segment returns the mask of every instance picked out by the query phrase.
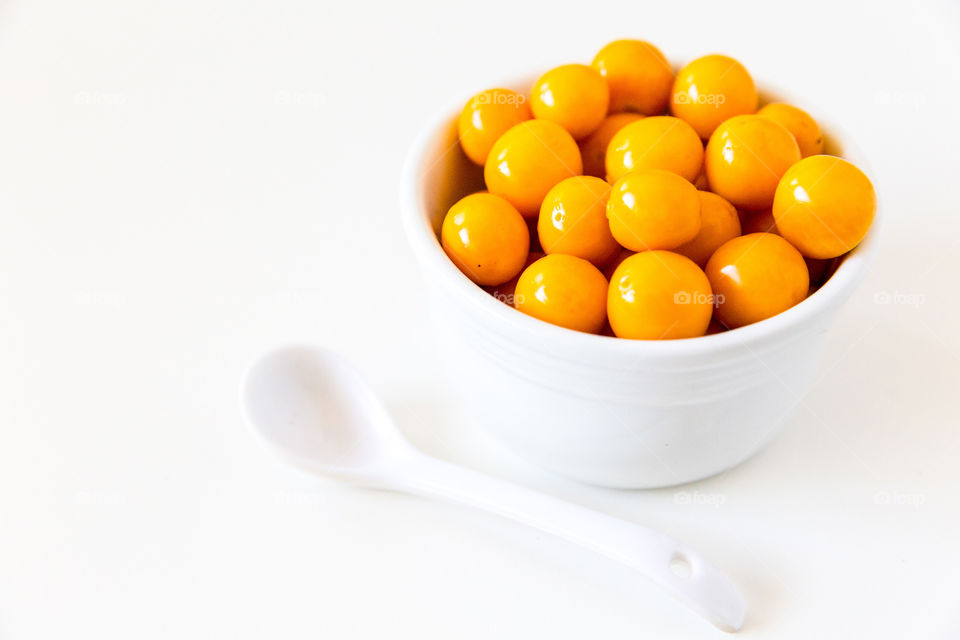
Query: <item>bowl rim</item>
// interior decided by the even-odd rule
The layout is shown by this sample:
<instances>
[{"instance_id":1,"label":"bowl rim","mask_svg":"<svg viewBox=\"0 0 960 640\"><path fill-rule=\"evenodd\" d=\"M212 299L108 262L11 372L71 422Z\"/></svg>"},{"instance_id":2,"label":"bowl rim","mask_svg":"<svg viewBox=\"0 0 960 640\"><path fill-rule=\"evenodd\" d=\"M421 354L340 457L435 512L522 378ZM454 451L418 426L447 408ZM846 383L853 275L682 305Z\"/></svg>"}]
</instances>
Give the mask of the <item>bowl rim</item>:
<instances>
[{"instance_id":1,"label":"bowl rim","mask_svg":"<svg viewBox=\"0 0 960 640\"><path fill-rule=\"evenodd\" d=\"M452 127L468 97L453 101L428 120L416 137L405 158L401 176L402 222L409 242L422 269L434 271L485 324L494 327L498 333L510 332L519 336L534 336L541 341L541 348L555 355L566 353L577 358L588 356L645 360L662 360L743 354L744 349L755 355L771 345L786 342L817 325L816 321L837 310L863 279L877 252L881 218L879 198L873 222L865 237L843 260L830 278L818 289L795 306L767 319L735 329L699 337L667 340L627 339L581 332L553 325L524 314L496 299L462 273L444 252L424 206L424 182L421 170L436 139ZM867 172L870 168L851 139L826 120L817 117L822 132L840 143L843 157ZM757 83L762 103L777 101L798 104L790 95L766 83ZM536 76L529 74L488 85L492 87L516 87ZM462 153L456 141L442 154Z\"/></svg>"}]
</instances>

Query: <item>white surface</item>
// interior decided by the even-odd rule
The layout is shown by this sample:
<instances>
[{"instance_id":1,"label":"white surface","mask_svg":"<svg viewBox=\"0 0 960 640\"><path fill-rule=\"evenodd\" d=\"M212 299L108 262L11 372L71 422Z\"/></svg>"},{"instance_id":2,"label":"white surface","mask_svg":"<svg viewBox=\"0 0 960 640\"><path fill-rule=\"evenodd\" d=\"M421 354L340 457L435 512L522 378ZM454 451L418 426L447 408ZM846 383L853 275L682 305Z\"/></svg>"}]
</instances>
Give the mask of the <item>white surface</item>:
<instances>
[{"instance_id":1,"label":"white surface","mask_svg":"<svg viewBox=\"0 0 960 640\"><path fill-rule=\"evenodd\" d=\"M259 447L241 423L236 393L243 368L262 348L298 338L333 344L358 363L411 439L431 453L663 531L704 552L739 583L751 604L743 638L952 638L960 634L957 536L960 508L956 397L960 375L956 273L960 264L957 188L957 4L916 1L887 12L879 3L728 4L521 5L515 1L460 5L112 1L89 3L11 0L0 9L0 407L0 638L449 638L718 637L718 633L629 571L558 541L480 514L401 495L352 490L294 473ZM625 35L649 38L675 59L721 49L740 58L759 78L776 76L849 130L868 156L887 216L878 264L840 317L821 378L797 417L765 452L730 473L685 488L619 493L578 486L527 467L483 437L473 422L447 405L411 255L401 239L397 198L401 158L424 116L455 95L466 95L516 70L587 58L607 40Z\"/></svg>"},{"instance_id":2,"label":"white surface","mask_svg":"<svg viewBox=\"0 0 960 640\"><path fill-rule=\"evenodd\" d=\"M596 552L636 570L722 630L733 632L743 627L746 611L745 601L731 580L695 551L657 531L570 503L422 453L407 441L369 386L340 354L314 345L281 346L258 359L245 375L240 398L246 420L264 443L293 466L324 477L366 487L384 489L441 499L486 511L553 535Z\"/></svg>"}]
</instances>

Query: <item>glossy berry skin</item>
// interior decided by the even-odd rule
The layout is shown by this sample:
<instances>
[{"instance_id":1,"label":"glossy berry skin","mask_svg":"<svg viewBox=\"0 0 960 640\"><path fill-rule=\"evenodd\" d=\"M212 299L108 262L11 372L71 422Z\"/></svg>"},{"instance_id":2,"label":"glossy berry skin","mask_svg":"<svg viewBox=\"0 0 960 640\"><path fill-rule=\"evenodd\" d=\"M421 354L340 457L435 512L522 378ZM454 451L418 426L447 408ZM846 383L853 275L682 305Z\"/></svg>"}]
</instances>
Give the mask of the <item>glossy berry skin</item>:
<instances>
[{"instance_id":1,"label":"glossy berry skin","mask_svg":"<svg viewBox=\"0 0 960 640\"><path fill-rule=\"evenodd\" d=\"M465 197L456 203L448 211L441 226L441 244L448 256L466 276L479 285L497 285L512 279L523 267L529 248L529 231L523 218L511 204L502 198L488 193L476 193Z\"/></svg>"},{"instance_id":2,"label":"glossy berry skin","mask_svg":"<svg viewBox=\"0 0 960 640\"><path fill-rule=\"evenodd\" d=\"M487 159L484 170L485 182L489 191L504 198L516 207L524 217L534 217L538 215L542 200L550 189L563 179L582 173L582 163L579 148L571 135L559 125L545 120L529 120L513 127L500 137L494 145Z\"/></svg>"},{"instance_id":3,"label":"glossy berry skin","mask_svg":"<svg viewBox=\"0 0 960 640\"><path fill-rule=\"evenodd\" d=\"M609 87L610 95L609 112L614 113L627 111L640 113L646 115L655 115L663 113L667 109L673 82L673 70L661 51L649 43L637 40L618 40L607 45L597 53L591 65L606 78Z\"/></svg>"},{"instance_id":4,"label":"glossy berry skin","mask_svg":"<svg viewBox=\"0 0 960 640\"><path fill-rule=\"evenodd\" d=\"M642 114L630 113L616 113L606 117L599 127L591 134L580 142L580 147L583 163L583 171L584 175L597 177L602 179L606 178L606 155L609 144L615 134L625 126L642 118Z\"/></svg>"},{"instance_id":5,"label":"glossy berry skin","mask_svg":"<svg viewBox=\"0 0 960 640\"><path fill-rule=\"evenodd\" d=\"M653 116L627 125L614 135L607 148L606 167L608 181L615 181L628 172L643 169L660 169L676 173L692 183L697 179L702 167L704 152L702 142L692 127L682 120L671 116Z\"/></svg>"},{"instance_id":6,"label":"glossy berry skin","mask_svg":"<svg viewBox=\"0 0 960 640\"><path fill-rule=\"evenodd\" d=\"M704 272L688 258L669 251L646 251L626 258L615 270L610 282L607 300L607 311L610 325L616 336L621 338L654 340L698 337L706 333L712 314L712 294L710 284Z\"/></svg>"},{"instance_id":7,"label":"glossy berry skin","mask_svg":"<svg viewBox=\"0 0 960 640\"><path fill-rule=\"evenodd\" d=\"M824 147L824 139L818 124L808 113L794 106L783 103L771 103L758 110L757 115L768 118L785 127L794 137L800 149L802 157L821 154Z\"/></svg>"},{"instance_id":8,"label":"glossy berry skin","mask_svg":"<svg viewBox=\"0 0 960 640\"><path fill-rule=\"evenodd\" d=\"M661 170L644 170L626 174L613 185L607 206L607 217L613 237L624 247L633 251L643 251L655 249L673 249L694 239L700 229L700 200L696 187L676 174Z\"/></svg>"},{"instance_id":9,"label":"glossy berry skin","mask_svg":"<svg viewBox=\"0 0 960 640\"><path fill-rule=\"evenodd\" d=\"M727 327L736 328L760 321L785 311L803 300L809 290L809 274L803 258L791 244L778 235L763 233L755 233L732 239L720 247L709 260L705 270L717 302L715 317Z\"/></svg>"},{"instance_id":10,"label":"glossy berry skin","mask_svg":"<svg viewBox=\"0 0 960 640\"><path fill-rule=\"evenodd\" d=\"M580 257L601 268L610 262L622 248L612 236L606 216L606 208L611 186L603 180L590 176L575 176L562 181L552 188L542 203L538 224L538 233L541 246L547 254L561 253Z\"/></svg>"},{"instance_id":11,"label":"glossy berry skin","mask_svg":"<svg viewBox=\"0 0 960 640\"><path fill-rule=\"evenodd\" d=\"M549 323L570 329L592 333L598 333L603 329L606 319L607 280L595 266L583 259L563 254L553 254L539 259L524 270L518 280L515 292L515 309Z\"/></svg>"},{"instance_id":12,"label":"glossy berry skin","mask_svg":"<svg viewBox=\"0 0 960 640\"><path fill-rule=\"evenodd\" d=\"M804 256L822 259L837 257L856 247L865 236L873 221L876 209L876 196L872 183L866 175L850 162L833 156L817 155L805 158L789 169L779 183L773 205L773 213L779 233L798 249Z\"/></svg>"},{"instance_id":13,"label":"glossy berry skin","mask_svg":"<svg viewBox=\"0 0 960 640\"><path fill-rule=\"evenodd\" d=\"M705 191L697 191L701 204L700 212L701 218L701 227L696 237L692 240L676 248L675 252L687 257L702 268L715 251L723 244L729 240L741 234L740 220L737 211L731 204L721 197L713 193Z\"/></svg>"},{"instance_id":14,"label":"glossy berry skin","mask_svg":"<svg viewBox=\"0 0 960 640\"><path fill-rule=\"evenodd\" d=\"M467 156L476 164L483 166L491 149L497 140L508 130L519 123L532 118L532 114L526 97L512 90L498 88L484 91L472 97L465 106L458 120L458 129L460 144Z\"/></svg>"},{"instance_id":15,"label":"glossy berry skin","mask_svg":"<svg viewBox=\"0 0 960 640\"><path fill-rule=\"evenodd\" d=\"M708 55L692 61L678 72L672 88L671 113L689 123L702 139L707 139L722 122L737 115L754 113L757 108L758 96L752 77L738 61L724 55Z\"/></svg>"},{"instance_id":16,"label":"glossy berry skin","mask_svg":"<svg viewBox=\"0 0 960 640\"><path fill-rule=\"evenodd\" d=\"M538 79L531 90L531 109L536 118L553 122L563 127L576 139L582 139L598 128L606 116L609 102L609 91L606 81L600 73L590 66L579 64L569 64L552 69Z\"/></svg>"},{"instance_id":17,"label":"glossy berry skin","mask_svg":"<svg viewBox=\"0 0 960 640\"><path fill-rule=\"evenodd\" d=\"M723 197L736 207L749 210L759 210L769 208L772 204L778 182L790 167L801 159L798 145L788 130L772 120L755 115L743 115L734 117L720 125L712 135L706 147L705 162L708 181L712 191Z\"/></svg>"}]
</instances>

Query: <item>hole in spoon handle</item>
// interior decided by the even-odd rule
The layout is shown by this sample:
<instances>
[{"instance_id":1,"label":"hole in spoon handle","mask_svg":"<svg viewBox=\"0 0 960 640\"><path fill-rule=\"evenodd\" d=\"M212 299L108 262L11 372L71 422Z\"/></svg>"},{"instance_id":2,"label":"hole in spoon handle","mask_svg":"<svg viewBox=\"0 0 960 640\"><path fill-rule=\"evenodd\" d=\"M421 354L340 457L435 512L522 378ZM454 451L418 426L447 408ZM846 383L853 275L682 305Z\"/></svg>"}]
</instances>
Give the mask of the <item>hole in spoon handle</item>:
<instances>
[{"instance_id":1,"label":"hole in spoon handle","mask_svg":"<svg viewBox=\"0 0 960 640\"><path fill-rule=\"evenodd\" d=\"M671 572L678 578L686 580L691 578L693 574L693 567L688 557L683 552L675 552L671 558L670 557L669 565Z\"/></svg>"}]
</instances>

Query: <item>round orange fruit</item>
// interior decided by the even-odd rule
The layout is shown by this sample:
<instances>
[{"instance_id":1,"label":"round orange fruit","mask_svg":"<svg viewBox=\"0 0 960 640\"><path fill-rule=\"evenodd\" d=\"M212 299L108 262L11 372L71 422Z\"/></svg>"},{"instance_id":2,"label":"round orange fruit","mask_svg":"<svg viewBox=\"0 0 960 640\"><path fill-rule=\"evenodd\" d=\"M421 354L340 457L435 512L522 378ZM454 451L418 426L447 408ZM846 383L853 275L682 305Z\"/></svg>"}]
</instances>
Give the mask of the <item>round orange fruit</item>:
<instances>
[{"instance_id":1,"label":"round orange fruit","mask_svg":"<svg viewBox=\"0 0 960 640\"><path fill-rule=\"evenodd\" d=\"M550 189L563 179L580 174L582 170L582 163L579 149L575 140L564 128L553 122L535 119L526 121L514 126L498 139L487 158L484 170L484 177L487 188L491 193L501 196L515 206L525 218L538 215L542 200Z\"/></svg>"},{"instance_id":2,"label":"round orange fruit","mask_svg":"<svg viewBox=\"0 0 960 640\"><path fill-rule=\"evenodd\" d=\"M710 322L713 306L711 286L704 272L688 258L669 251L654 250L638 253L624 259L611 276L607 301L607 312L611 328L617 337L648 340L688 338L704 335Z\"/></svg>"},{"instance_id":3,"label":"round orange fruit","mask_svg":"<svg viewBox=\"0 0 960 640\"><path fill-rule=\"evenodd\" d=\"M607 217L612 235L620 245L633 251L643 251L655 249L673 249L695 238L701 227L700 212L701 201L696 189L692 184L676 174L666 171L653 169L627 173L613 185L607 205Z\"/></svg>"},{"instance_id":4,"label":"round orange fruit","mask_svg":"<svg viewBox=\"0 0 960 640\"><path fill-rule=\"evenodd\" d=\"M557 326L590 333L598 333L603 329L606 319L606 302L607 280L595 266L583 259L562 254L544 256L526 268L519 277L515 291L515 308L524 313Z\"/></svg>"},{"instance_id":5,"label":"round orange fruit","mask_svg":"<svg viewBox=\"0 0 960 640\"><path fill-rule=\"evenodd\" d=\"M809 274L802 255L788 242L778 235L766 233L755 233L735 238L722 245L708 261L705 271L716 299L715 317L728 328L737 328L769 318L794 306L806 297L809 287Z\"/></svg>"},{"instance_id":6,"label":"round orange fruit","mask_svg":"<svg viewBox=\"0 0 960 640\"><path fill-rule=\"evenodd\" d=\"M707 178L712 191L723 197L736 207L751 210L767 209L772 205L778 182L790 167L800 160L800 150L794 138L786 128L769 119L754 115L740 115L723 122L712 135L706 147L705 160Z\"/></svg>"},{"instance_id":7,"label":"round orange fruit","mask_svg":"<svg viewBox=\"0 0 960 640\"><path fill-rule=\"evenodd\" d=\"M689 123L703 139L707 139L722 122L737 115L754 113L757 109L758 95L752 78L742 64L732 58L722 55L708 55L692 61L678 72L672 88L671 113Z\"/></svg>"},{"instance_id":8,"label":"round orange fruit","mask_svg":"<svg viewBox=\"0 0 960 640\"><path fill-rule=\"evenodd\" d=\"M483 165L491 149L498 138L515 125L532 117L526 97L512 90L498 88L484 91L472 97L465 106L458 120L458 129L460 144L467 156L476 164Z\"/></svg>"},{"instance_id":9,"label":"round orange fruit","mask_svg":"<svg viewBox=\"0 0 960 640\"><path fill-rule=\"evenodd\" d=\"M673 80L673 71L669 63L659 49L649 43L638 40L619 40L610 43L598 52L592 64L605 78L609 86L610 96L610 112L632 111L647 115L656 115L665 111L669 101Z\"/></svg>"},{"instance_id":10,"label":"round orange fruit","mask_svg":"<svg viewBox=\"0 0 960 640\"><path fill-rule=\"evenodd\" d=\"M826 155L815 155L801 160L787 171L778 185L773 205L773 213L779 233L807 257L823 259L837 257L856 247L865 236L873 221L876 209L876 195L871 181L859 168L844 159Z\"/></svg>"},{"instance_id":11,"label":"round orange fruit","mask_svg":"<svg viewBox=\"0 0 960 640\"><path fill-rule=\"evenodd\" d=\"M509 202L495 195L487 193L476 193L462 198L448 210L441 227L441 244L448 256L466 276L479 285L497 285L513 278L523 267L529 248L529 232L523 218Z\"/></svg>"}]
</instances>

